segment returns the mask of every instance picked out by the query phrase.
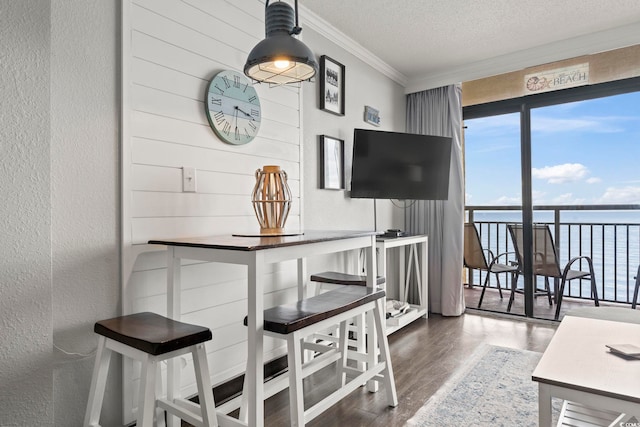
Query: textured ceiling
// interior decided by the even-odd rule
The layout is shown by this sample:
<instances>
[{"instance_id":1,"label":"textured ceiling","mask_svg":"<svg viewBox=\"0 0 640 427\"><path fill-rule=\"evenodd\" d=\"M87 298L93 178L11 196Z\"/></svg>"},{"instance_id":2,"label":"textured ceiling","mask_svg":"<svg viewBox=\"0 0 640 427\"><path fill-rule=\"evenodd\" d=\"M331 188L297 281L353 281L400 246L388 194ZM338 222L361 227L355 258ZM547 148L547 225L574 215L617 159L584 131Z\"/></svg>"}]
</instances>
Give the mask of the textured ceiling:
<instances>
[{"instance_id":1,"label":"textured ceiling","mask_svg":"<svg viewBox=\"0 0 640 427\"><path fill-rule=\"evenodd\" d=\"M640 0L393 0L301 0L301 5L373 53L411 81L477 62L559 42L594 33L640 23ZM637 40L640 44L640 33Z\"/></svg>"}]
</instances>

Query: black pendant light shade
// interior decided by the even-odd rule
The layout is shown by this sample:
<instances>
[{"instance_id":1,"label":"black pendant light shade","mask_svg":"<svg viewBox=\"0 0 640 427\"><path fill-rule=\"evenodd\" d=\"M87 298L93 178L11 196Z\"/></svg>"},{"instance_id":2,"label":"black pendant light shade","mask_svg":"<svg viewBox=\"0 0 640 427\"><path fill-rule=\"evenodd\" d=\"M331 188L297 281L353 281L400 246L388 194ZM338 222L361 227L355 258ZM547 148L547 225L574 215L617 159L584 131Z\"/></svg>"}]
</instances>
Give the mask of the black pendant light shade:
<instances>
[{"instance_id":1,"label":"black pendant light shade","mask_svg":"<svg viewBox=\"0 0 640 427\"><path fill-rule=\"evenodd\" d=\"M299 34L301 30L297 25L297 0L295 15L294 11L289 4L280 1L270 4L267 0L265 8L265 28L266 38L257 44L249 54L244 69L245 75L256 81L279 85L301 82L313 78L318 71L318 66L313 53L306 45L292 35Z\"/></svg>"}]
</instances>

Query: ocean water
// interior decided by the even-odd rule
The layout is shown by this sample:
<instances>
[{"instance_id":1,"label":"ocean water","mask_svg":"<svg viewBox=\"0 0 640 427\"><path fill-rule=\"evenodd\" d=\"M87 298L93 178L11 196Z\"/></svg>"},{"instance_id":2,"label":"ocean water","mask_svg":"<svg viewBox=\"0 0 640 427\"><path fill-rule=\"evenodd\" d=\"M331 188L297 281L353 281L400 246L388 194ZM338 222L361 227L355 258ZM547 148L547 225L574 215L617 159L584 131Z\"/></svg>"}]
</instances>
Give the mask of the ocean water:
<instances>
[{"instance_id":1,"label":"ocean water","mask_svg":"<svg viewBox=\"0 0 640 427\"><path fill-rule=\"evenodd\" d=\"M553 236L560 248L559 259L562 269L571 258L582 255L590 256L593 262L599 298L610 301L628 302L632 299L636 273L640 264L640 211L567 211L560 214L560 237ZM474 221L481 235L483 247L490 250L495 254L514 251L506 225L510 223L521 223L521 212L489 211L474 212ZM589 281L573 280L565 288L564 295L590 297ZM534 223L549 223L554 235L554 216L552 212L534 212ZM474 283L481 283L480 279L484 280L484 275L480 276L480 272L474 272ZM572 269L587 269L587 262L573 265ZM543 278L538 278L539 285L543 284ZM510 255L509 260L515 260L515 255ZM490 282L494 284L495 280L491 277ZM506 261L502 256L500 263Z\"/></svg>"}]
</instances>

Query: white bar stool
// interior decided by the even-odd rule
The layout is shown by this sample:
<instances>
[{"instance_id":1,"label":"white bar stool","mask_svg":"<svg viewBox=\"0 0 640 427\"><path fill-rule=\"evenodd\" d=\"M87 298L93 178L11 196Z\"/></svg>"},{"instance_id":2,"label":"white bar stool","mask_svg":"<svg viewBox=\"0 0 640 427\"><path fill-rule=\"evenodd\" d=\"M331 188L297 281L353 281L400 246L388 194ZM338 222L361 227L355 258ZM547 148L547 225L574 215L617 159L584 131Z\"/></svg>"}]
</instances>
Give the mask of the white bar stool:
<instances>
[{"instance_id":1,"label":"white bar stool","mask_svg":"<svg viewBox=\"0 0 640 427\"><path fill-rule=\"evenodd\" d=\"M142 362L136 425L140 427L152 426L155 416L157 425L164 425L164 410L195 426L218 427L204 343L212 338L212 332L205 327L183 323L149 312L144 312L100 321L95 324L94 332L100 336L84 423L85 427L98 427L111 355L114 351ZM192 353L200 405L184 399L168 400L159 396L162 383L159 362L182 355Z\"/></svg>"}]
</instances>

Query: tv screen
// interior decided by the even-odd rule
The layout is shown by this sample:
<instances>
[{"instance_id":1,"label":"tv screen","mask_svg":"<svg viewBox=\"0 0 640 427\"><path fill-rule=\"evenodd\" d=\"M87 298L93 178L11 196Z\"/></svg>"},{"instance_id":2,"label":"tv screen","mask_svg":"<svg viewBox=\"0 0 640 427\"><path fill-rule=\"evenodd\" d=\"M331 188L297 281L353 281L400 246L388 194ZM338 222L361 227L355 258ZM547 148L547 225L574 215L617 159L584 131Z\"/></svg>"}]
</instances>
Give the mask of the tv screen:
<instances>
[{"instance_id":1,"label":"tv screen","mask_svg":"<svg viewBox=\"0 0 640 427\"><path fill-rule=\"evenodd\" d=\"M362 198L416 200L448 200L449 175L452 138L436 136L358 129L354 130L352 169L351 198Z\"/></svg>"}]
</instances>

